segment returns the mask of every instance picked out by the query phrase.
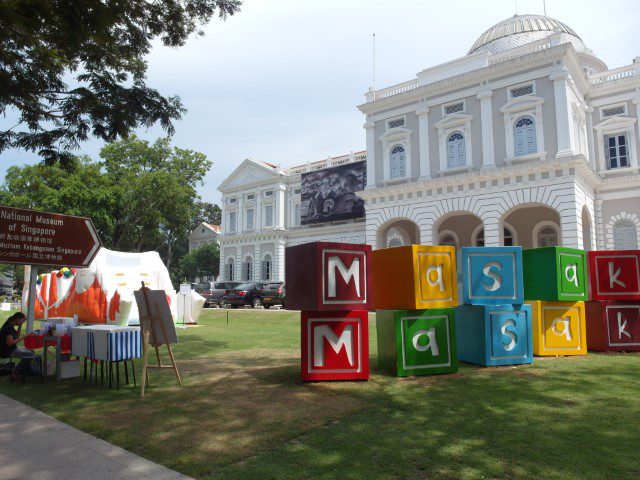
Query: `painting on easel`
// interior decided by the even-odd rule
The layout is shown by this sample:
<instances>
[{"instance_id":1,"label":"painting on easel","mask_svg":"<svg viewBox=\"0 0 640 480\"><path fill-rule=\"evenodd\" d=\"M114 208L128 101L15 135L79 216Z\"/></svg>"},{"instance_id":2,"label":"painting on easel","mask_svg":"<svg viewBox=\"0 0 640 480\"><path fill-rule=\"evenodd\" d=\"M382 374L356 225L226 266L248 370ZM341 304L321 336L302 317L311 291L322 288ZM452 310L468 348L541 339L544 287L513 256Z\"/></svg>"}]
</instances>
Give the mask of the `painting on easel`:
<instances>
[{"instance_id":1,"label":"painting on easel","mask_svg":"<svg viewBox=\"0 0 640 480\"><path fill-rule=\"evenodd\" d=\"M141 398L145 393L145 388L149 383L148 369L152 368L163 369L173 369L180 387L182 383L172 350L170 345L178 343L177 334L166 295L163 290L151 290L142 283L142 288L134 293L138 307L143 339L143 351L141 391ZM162 365L159 348L162 344L166 346L172 365ZM148 365L149 346L154 346L158 365Z\"/></svg>"}]
</instances>

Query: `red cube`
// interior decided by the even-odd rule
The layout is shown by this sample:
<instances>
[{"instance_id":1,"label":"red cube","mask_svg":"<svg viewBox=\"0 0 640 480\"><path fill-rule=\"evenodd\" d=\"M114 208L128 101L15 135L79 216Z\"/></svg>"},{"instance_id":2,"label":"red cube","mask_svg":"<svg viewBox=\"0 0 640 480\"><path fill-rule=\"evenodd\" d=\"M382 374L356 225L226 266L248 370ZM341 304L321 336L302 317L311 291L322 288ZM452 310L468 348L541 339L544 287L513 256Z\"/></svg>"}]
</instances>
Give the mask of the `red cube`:
<instances>
[{"instance_id":1,"label":"red cube","mask_svg":"<svg viewBox=\"0 0 640 480\"><path fill-rule=\"evenodd\" d=\"M590 301L586 303L587 345L589 350L604 351L640 351L640 302Z\"/></svg>"},{"instance_id":2,"label":"red cube","mask_svg":"<svg viewBox=\"0 0 640 480\"><path fill-rule=\"evenodd\" d=\"M590 251L588 255L590 271L591 300L640 300L640 250L620 250L618 251Z\"/></svg>"},{"instance_id":3,"label":"red cube","mask_svg":"<svg viewBox=\"0 0 640 480\"><path fill-rule=\"evenodd\" d=\"M326 242L313 242L285 248L285 279L287 291L287 308L314 311L331 311L366 310L371 308L371 282L370 278L371 249L370 245Z\"/></svg>"},{"instance_id":4,"label":"red cube","mask_svg":"<svg viewBox=\"0 0 640 480\"><path fill-rule=\"evenodd\" d=\"M301 338L301 376L303 381L342 380L367 380L369 376L369 352L368 313L365 309L339 312L309 311L302 311Z\"/></svg>"}]
</instances>

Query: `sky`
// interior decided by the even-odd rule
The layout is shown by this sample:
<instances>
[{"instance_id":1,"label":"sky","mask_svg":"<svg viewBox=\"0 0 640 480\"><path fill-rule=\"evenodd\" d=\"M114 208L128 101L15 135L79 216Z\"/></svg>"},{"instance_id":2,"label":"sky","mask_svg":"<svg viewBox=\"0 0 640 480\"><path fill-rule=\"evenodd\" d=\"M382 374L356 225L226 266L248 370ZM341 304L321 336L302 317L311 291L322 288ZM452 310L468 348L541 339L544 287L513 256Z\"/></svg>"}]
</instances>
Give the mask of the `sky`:
<instances>
[{"instance_id":1,"label":"sky","mask_svg":"<svg viewBox=\"0 0 640 480\"><path fill-rule=\"evenodd\" d=\"M380 88L413 79L420 70L464 56L479 35L493 25L517 13L543 14L543 0L246 0L240 12L224 21L215 19L205 27L203 37L193 36L184 47L173 49L156 44L148 57L148 84L166 95L179 95L188 111L176 125L173 145L202 152L214 163L199 192L205 201L218 202L221 197L216 187L246 158L292 166L365 149L364 117L357 108L372 83L372 33L376 34L376 87ZM640 1L633 0L546 0L547 15L568 24L610 68L628 65L640 52L637 30L640 23ZM37 156L30 152L11 150L0 155L0 183L8 166L38 162ZM96 139L84 143L78 152L97 158L103 142ZM160 127L137 131L138 136L152 141L164 134ZM5 128L11 119L0 119L0 128Z\"/></svg>"}]
</instances>

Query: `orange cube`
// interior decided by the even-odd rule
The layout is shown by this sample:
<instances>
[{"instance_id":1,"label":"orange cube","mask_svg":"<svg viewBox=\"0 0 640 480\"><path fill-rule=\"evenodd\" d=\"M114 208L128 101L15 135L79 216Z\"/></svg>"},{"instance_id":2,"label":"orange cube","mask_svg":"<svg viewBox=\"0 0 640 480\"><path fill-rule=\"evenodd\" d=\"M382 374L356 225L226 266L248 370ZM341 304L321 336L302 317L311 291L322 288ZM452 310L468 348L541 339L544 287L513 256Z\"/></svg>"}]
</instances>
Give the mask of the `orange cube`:
<instances>
[{"instance_id":1,"label":"orange cube","mask_svg":"<svg viewBox=\"0 0 640 480\"><path fill-rule=\"evenodd\" d=\"M390 310L420 310L430 308L440 308L458 306L457 278L456 267L455 248L451 246L439 246L411 245L400 247L377 250L372 251L372 269L374 308Z\"/></svg>"}]
</instances>

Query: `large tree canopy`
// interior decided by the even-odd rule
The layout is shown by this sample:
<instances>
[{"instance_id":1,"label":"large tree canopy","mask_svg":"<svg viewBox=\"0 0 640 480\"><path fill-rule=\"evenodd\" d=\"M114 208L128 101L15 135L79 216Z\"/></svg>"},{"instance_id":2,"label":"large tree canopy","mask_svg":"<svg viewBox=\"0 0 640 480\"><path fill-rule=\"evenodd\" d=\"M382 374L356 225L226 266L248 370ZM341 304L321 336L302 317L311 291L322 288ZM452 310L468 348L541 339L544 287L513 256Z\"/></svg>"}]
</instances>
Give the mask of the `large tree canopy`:
<instances>
[{"instance_id":1,"label":"large tree canopy","mask_svg":"<svg viewBox=\"0 0 640 480\"><path fill-rule=\"evenodd\" d=\"M70 152L91 135L109 142L125 137L134 129L159 123L170 135L173 131L172 121L179 119L185 110L177 96L166 97L145 83L147 66L144 56L150 52L152 40L159 38L165 46L179 47L216 13L221 19L238 12L241 2L236 0L10 0L0 2L0 113L5 115L17 112L16 124L0 130L0 152L10 148L18 148L38 152L49 165L59 160L69 163L73 157Z\"/></svg>"},{"instance_id":2,"label":"large tree canopy","mask_svg":"<svg viewBox=\"0 0 640 480\"><path fill-rule=\"evenodd\" d=\"M106 247L122 251L136 252L150 250L158 250L169 269L188 249L187 237L192 229L194 220L203 214L203 206L196 191L212 164L202 153L170 146L168 138L159 139L152 144L132 136L127 139L106 145L100 152L101 160L96 162L87 157L74 157L67 166L39 164L21 167L15 166L8 168L4 186L0 190L0 203L16 207L28 208L91 217ZM218 206L212 206L208 209L216 210Z\"/></svg>"}]
</instances>

